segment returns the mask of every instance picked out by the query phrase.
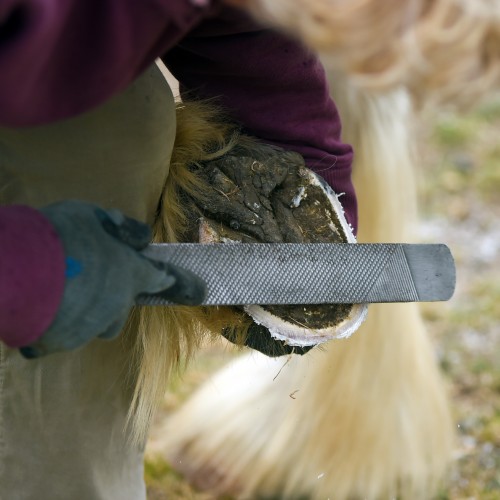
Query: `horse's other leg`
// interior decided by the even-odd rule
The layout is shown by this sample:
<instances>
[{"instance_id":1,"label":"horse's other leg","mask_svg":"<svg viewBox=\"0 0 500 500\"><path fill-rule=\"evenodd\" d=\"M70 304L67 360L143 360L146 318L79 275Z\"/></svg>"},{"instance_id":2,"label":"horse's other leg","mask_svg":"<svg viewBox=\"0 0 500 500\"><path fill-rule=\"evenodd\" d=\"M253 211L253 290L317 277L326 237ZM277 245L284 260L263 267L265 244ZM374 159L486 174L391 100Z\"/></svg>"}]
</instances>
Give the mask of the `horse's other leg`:
<instances>
[{"instance_id":1,"label":"horse's other leg","mask_svg":"<svg viewBox=\"0 0 500 500\"><path fill-rule=\"evenodd\" d=\"M431 498L449 463L453 441L453 428L444 387L437 367L432 345L424 328L417 304L371 305L366 323L350 339L335 341L302 357L272 360L256 354L244 355L214 376L165 425L161 439L155 447L195 484L216 494L231 493L240 498L278 497L287 498L337 499L358 498L376 499L400 496L408 499ZM401 90L385 95L371 96L355 89L339 77L332 83L338 93L335 97L343 116L346 141L352 143L356 152L355 179L360 202L360 241L409 241L416 218L416 193L410 149L411 106L406 92Z\"/></svg>"}]
</instances>

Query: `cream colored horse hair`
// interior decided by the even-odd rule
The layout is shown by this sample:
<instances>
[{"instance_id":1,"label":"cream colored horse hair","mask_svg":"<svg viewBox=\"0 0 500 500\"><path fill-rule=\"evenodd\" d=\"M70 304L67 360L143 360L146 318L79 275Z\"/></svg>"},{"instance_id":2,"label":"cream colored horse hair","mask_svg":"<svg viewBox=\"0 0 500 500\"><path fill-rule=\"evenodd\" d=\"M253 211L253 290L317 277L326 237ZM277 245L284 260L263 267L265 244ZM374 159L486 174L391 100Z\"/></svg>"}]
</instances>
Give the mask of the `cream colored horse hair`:
<instances>
[{"instance_id":1,"label":"cream colored horse hair","mask_svg":"<svg viewBox=\"0 0 500 500\"><path fill-rule=\"evenodd\" d=\"M171 372L185 364L204 339L210 334L220 335L221 329L226 325L242 326L243 319L228 308L177 307L148 307L136 308L131 315L125 338L132 355L129 373L131 386L135 387L128 420L132 423L133 439L141 442L145 439L156 408L163 399ZM154 228L154 242L176 242L185 240L185 232L188 226L189 215L185 200L185 193L195 198L203 198L204 186L189 167L199 162L213 159L228 152L237 141L238 133L235 126L224 120L217 108L205 103L190 103L177 106L177 134L168 175Z\"/></svg>"},{"instance_id":2,"label":"cream colored horse hair","mask_svg":"<svg viewBox=\"0 0 500 500\"><path fill-rule=\"evenodd\" d=\"M371 306L367 321L352 338L329 343L325 349L287 360L270 360L255 354L244 356L222 371L200 389L188 403L165 424L161 438L151 451L163 454L194 483L217 494L231 493L240 498L279 495L283 498L306 496L313 499L390 498L399 495L410 500L431 498L449 463L453 444L453 427L444 386L437 368L431 343L422 324L417 304ZM373 96L355 87L339 74L332 82L344 120L345 138L356 147L355 178L360 202L360 241L407 241L412 238L416 217L416 192L411 154L411 132L407 126L412 117L409 98L403 89L384 95Z\"/></svg>"},{"instance_id":3,"label":"cream colored horse hair","mask_svg":"<svg viewBox=\"0 0 500 500\"><path fill-rule=\"evenodd\" d=\"M156 408L163 398L172 370L182 368L207 336L219 336L224 328L232 330L233 339L242 344L252 323L251 318L244 313L228 307L151 307L137 308L132 312L126 334L127 345L133 354L130 369L130 383L134 388L133 397L128 419L132 426L133 439L140 442L144 441ZM225 118L217 107L207 102L191 102L178 105L177 110L177 132L168 176L163 192L154 228L154 242L190 241L187 233L192 224L190 220L192 208L187 198L203 200L206 186L197 176L193 167L201 162L211 160L230 152L236 145L243 146L249 151L258 146L258 141L250 137L240 134L237 127Z\"/></svg>"},{"instance_id":4,"label":"cream colored horse hair","mask_svg":"<svg viewBox=\"0 0 500 500\"><path fill-rule=\"evenodd\" d=\"M367 75L379 78L388 72L397 74L390 77L384 76L384 81L391 84L401 78L403 72L397 67L402 66L401 47L402 38L419 17L422 6L422 0L249 0L246 7L261 21L280 28L303 41L310 47L317 51L325 51L336 61L337 65L352 75Z\"/></svg>"},{"instance_id":5,"label":"cream colored horse hair","mask_svg":"<svg viewBox=\"0 0 500 500\"><path fill-rule=\"evenodd\" d=\"M324 52L334 66L355 79L358 84L370 89L385 90L404 83L417 97L431 97L468 104L500 84L500 0L249 0L249 8L255 16L296 36L312 48Z\"/></svg>"}]
</instances>

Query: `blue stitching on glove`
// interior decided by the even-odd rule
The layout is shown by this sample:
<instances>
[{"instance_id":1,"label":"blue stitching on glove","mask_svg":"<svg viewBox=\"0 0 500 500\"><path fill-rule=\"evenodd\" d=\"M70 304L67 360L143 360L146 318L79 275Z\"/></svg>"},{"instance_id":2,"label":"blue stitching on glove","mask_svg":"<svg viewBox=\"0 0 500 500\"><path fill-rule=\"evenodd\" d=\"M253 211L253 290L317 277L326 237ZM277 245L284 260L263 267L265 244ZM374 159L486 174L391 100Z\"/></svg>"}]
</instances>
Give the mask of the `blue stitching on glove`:
<instances>
[{"instance_id":1,"label":"blue stitching on glove","mask_svg":"<svg viewBox=\"0 0 500 500\"><path fill-rule=\"evenodd\" d=\"M77 276L82 273L83 267L81 263L81 262L71 257L67 257L65 260L66 264L65 277L68 278L73 278Z\"/></svg>"}]
</instances>

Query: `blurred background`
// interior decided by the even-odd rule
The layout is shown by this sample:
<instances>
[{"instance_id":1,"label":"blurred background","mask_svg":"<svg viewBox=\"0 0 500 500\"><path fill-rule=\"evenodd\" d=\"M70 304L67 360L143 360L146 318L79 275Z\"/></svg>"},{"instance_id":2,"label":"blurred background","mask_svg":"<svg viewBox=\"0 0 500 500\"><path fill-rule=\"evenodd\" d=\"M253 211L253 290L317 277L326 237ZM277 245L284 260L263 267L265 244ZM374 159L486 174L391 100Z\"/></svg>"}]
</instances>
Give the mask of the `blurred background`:
<instances>
[{"instance_id":1,"label":"blurred background","mask_svg":"<svg viewBox=\"0 0 500 500\"><path fill-rule=\"evenodd\" d=\"M458 436L455 465L448 487L443 491L442 499L500 499L500 225L500 97L496 96L469 113L457 115L450 112L426 113L421 120L420 154L421 158L420 187L421 238L426 241L443 241L449 245L455 257L457 266L457 289L452 301L443 304L424 305L424 314L429 330L435 339L440 366L449 383Z\"/></svg>"}]
</instances>

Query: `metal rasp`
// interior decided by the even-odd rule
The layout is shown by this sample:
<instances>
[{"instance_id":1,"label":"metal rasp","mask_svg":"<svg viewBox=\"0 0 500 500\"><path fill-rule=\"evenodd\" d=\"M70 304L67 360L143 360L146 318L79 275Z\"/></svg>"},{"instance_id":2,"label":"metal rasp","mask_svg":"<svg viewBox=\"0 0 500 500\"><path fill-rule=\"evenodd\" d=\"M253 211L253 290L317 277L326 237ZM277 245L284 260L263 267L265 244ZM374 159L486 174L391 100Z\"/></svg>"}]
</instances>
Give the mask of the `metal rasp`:
<instances>
[{"instance_id":1,"label":"metal rasp","mask_svg":"<svg viewBox=\"0 0 500 500\"><path fill-rule=\"evenodd\" d=\"M150 258L175 264L191 271L206 281L208 292L203 305L362 303L436 301L448 300L453 294L455 286L455 270L454 261L448 246L441 244L397 244L259 243L209 244L183 243L179 244L152 244L142 253ZM171 303L154 295L141 295L136 302L142 305L167 305Z\"/></svg>"}]
</instances>

